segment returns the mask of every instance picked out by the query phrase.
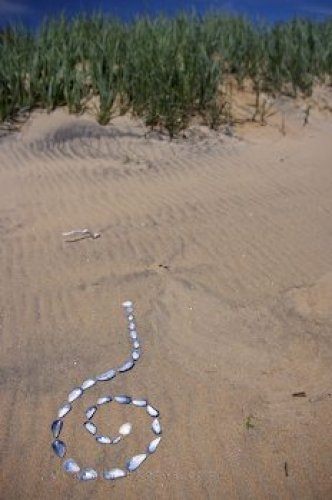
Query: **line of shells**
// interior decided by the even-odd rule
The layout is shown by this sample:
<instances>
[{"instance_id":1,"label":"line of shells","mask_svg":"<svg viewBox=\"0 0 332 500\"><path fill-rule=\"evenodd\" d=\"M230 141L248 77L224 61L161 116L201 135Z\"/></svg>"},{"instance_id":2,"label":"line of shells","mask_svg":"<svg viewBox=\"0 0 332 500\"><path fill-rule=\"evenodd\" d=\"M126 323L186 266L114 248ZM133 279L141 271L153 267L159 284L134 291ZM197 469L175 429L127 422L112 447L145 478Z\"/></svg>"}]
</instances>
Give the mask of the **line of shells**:
<instances>
[{"instance_id":1,"label":"line of shells","mask_svg":"<svg viewBox=\"0 0 332 500\"><path fill-rule=\"evenodd\" d=\"M81 468L73 458L66 459L63 463L64 470L68 473L77 475L78 479L85 481L97 479L98 475L108 480L113 480L126 477L128 473L136 471L149 455L155 452L161 441L162 428L159 419L159 411L146 399L136 399L127 395L108 395L99 398L96 403L85 410L85 421L83 425L87 432L93 436L96 442L102 445L115 445L132 432L132 424L128 422L121 425L116 436L108 436L99 433L96 425L92 420L99 407L112 402L139 407L145 410L152 419L151 429L155 437L148 445L145 452L131 457L122 468L115 468L103 471L100 475L95 469L88 467ZM67 401L58 409L57 418L51 423L51 431L53 436L52 449L57 456L62 459L67 456L67 445L59 438L63 428L63 418L73 409L73 403L80 398L91 388L100 382L112 381L118 373L123 373L132 369L141 355L141 347L137 334L132 301L127 301L122 304L128 321L129 334L132 344L131 356L119 368L109 370L94 378L85 380L79 387L75 387L68 395Z\"/></svg>"}]
</instances>

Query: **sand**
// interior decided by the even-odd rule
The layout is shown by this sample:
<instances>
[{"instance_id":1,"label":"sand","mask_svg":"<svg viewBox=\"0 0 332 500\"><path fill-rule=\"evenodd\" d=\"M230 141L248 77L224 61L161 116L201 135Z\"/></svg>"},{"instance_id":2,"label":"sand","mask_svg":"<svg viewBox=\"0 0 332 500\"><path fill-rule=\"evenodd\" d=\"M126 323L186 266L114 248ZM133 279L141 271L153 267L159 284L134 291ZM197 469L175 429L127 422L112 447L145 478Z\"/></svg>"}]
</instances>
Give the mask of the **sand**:
<instances>
[{"instance_id":1,"label":"sand","mask_svg":"<svg viewBox=\"0 0 332 500\"><path fill-rule=\"evenodd\" d=\"M299 110L287 116L287 135L280 134L278 117L269 127L242 128L232 138L196 125L181 139L171 142L155 134L145 137L145 127L125 116L101 129L90 116L72 117L59 109L50 115L36 111L19 132L0 139L0 326L1 342L0 395L1 499L124 499L323 499L332 498L332 390L331 379L332 347L332 169L332 120L320 109L310 115L309 126L303 127ZM150 437L147 417L134 408L104 407L96 420L106 434L127 420L133 422L133 434L114 450L97 445L83 428L83 410L103 394L120 393L149 398L160 410L164 436L158 451L128 478L113 483L100 480L85 484L64 473L59 459L52 452L49 426L70 390L87 378L119 365L130 352L121 302L126 299L134 300L144 356L133 370L91 390L65 419L63 437L68 446L68 457L73 457L83 466L95 466L99 469L123 465L127 457L143 451ZM66 243L61 232L86 227L101 233L101 238ZM305 397L292 396L305 391Z\"/></svg>"}]
</instances>

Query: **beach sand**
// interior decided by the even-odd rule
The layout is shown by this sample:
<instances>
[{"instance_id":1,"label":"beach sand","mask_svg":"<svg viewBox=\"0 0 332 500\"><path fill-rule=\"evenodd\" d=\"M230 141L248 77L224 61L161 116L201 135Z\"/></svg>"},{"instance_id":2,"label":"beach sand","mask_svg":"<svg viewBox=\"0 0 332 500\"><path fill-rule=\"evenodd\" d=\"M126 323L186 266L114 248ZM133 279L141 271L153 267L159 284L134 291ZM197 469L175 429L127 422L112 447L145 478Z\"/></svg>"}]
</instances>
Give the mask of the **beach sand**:
<instances>
[{"instance_id":1,"label":"beach sand","mask_svg":"<svg viewBox=\"0 0 332 500\"><path fill-rule=\"evenodd\" d=\"M322 110L311 113L309 125L303 128L299 110L287 116L286 136L278 130L279 117L268 127L244 127L231 137L197 126L187 132L187 137L171 142L155 134L145 137L145 127L127 117L119 117L103 129L88 115L73 117L58 109L50 115L36 111L20 131L0 139L0 336L1 340L0 397L1 499L173 499L325 499L332 497L332 390L331 379L332 349L332 121ZM143 452L151 436L148 417L133 407L109 406L101 409L96 420L106 434L125 421L133 422L133 434L113 448L97 445L83 428L84 409L101 395L121 393L148 398L160 410L164 436L156 453L128 478L114 482L98 480L84 483L65 473L51 449L50 424L71 389L89 377L118 366L127 358L130 347L121 303L128 298L135 302L139 335L142 340L143 356L132 371L91 389L66 418L62 437L68 446L67 458L74 457L81 466L91 466L101 470L123 465L128 457ZM65 243L62 232L86 227L101 233L101 238ZM305 391L305 397L292 396Z\"/></svg>"}]
</instances>

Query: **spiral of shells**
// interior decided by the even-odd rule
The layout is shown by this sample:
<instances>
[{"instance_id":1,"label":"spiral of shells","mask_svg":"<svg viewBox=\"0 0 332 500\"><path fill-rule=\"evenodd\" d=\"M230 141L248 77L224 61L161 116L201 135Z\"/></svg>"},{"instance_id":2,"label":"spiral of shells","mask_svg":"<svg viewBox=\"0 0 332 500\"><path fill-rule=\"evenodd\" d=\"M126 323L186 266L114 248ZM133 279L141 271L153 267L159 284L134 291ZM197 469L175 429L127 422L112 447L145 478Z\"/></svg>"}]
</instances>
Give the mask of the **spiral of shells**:
<instances>
[{"instance_id":1,"label":"spiral of shells","mask_svg":"<svg viewBox=\"0 0 332 500\"><path fill-rule=\"evenodd\" d=\"M78 479L84 481L93 480L99 477L109 480L113 480L125 477L130 473L136 471L149 455L155 452L160 443L162 430L159 418L159 411L146 399L139 399L126 395L107 395L99 398L95 405L88 407L85 411L83 426L88 433L94 437L96 443L103 445L116 445L132 432L132 424L128 422L121 425L116 436L109 436L99 433L96 425L93 421L93 417L101 406L109 404L131 405L141 408L152 418L151 429L154 437L148 444L143 453L133 456L124 464L120 467L99 472L90 466L82 467L72 458L67 458L67 445L60 439L66 415L72 410L74 403L96 384L110 381L120 374L132 369L141 356L141 346L138 338L132 301L127 301L122 304L127 318L129 334L132 345L131 356L118 368L109 370L93 378L86 379L80 386L71 390L66 401L58 410L57 417L51 424L51 430L53 438L52 448L57 457L64 459L63 468L65 472L77 475Z\"/></svg>"}]
</instances>

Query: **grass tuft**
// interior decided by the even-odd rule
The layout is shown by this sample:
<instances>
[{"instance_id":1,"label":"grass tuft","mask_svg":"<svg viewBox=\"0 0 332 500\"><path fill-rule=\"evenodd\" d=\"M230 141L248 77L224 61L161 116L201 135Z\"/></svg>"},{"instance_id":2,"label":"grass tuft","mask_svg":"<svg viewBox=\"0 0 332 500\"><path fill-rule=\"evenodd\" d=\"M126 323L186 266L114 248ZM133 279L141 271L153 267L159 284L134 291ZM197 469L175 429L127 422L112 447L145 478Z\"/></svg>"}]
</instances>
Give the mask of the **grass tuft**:
<instances>
[{"instance_id":1,"label":"grass tuft","mask_svg":"<svg viewBox=\"0 0 332 500\"><path fill-rule=\"evenodd\" d=\"M309 96L316 81L332 84L332 19L321 22L297 19L272 25L254 24L244 17L211 13L201 18L195 15L181 14L174 18L158 17L140 17L128 24L97 14L88 17L82 14L70 20L64 16L46 20L37 33L33 33L23 26L10 26L0 30L0 122L8 119L24 107L41 107L51 111L58 106L67 106L70 113L80 113L89 99L99 96L99 104L96 115L99 124L108 124L117 105L121 113L129 111L142 118L149 129L166 129L171 139L187 127L193 115L201 115L212 128L216 129L223 123L231 123L231 96L227 92L220 96L220 85L231 78L240 88L247 79L252 82L256 97L255 120L258 115L262 124L266 113L265 104L261 102L261 93L287 93L295 97L300 93Z\"/></svg>"}]
</instances>

